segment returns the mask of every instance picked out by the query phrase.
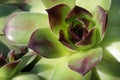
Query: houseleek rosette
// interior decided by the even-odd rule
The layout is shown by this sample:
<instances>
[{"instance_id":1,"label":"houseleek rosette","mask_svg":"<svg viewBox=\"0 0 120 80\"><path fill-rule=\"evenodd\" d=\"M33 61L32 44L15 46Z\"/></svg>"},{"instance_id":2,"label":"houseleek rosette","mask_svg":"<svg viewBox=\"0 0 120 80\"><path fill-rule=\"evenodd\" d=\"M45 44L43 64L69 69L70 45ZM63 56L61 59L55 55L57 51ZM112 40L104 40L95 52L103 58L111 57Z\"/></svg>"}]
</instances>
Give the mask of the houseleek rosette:
<instances>
[{"instance_id":1,"label":"houseleek rosette","mask_svg":"<svg viewBox=\"0 0 120 80\"><path fill-rule=\"evenodd\" d=\"M68 64L69 67L74 70L82 74L83 75L90 70L98 63L101 61L102 55L102 49L100 48L94 49L94 48L90 50L90 48L96 46L100 43L104 36L106 30L107 18L107 13L102 7L98 6L96 8L94 12L95 13L91 13L85 9L80 7L76 6L71 10L70 9L67 5L61 4L47 10L49 17L50 25L52 30L55 34L59 34L59 41L64 45L70 48L71 49L75 50L76 52L70 56L70 60ZM84 52L80 52L83 50L84 50ZM34 49L33 47L32 49ZM82 57L81 55L82 53ZM76 53L78 54L75 54Z\"/></svg>"},{"instance_id":2,"label":"houseleek rosette","mask_svg":"<svg viewBox=\"0 0 120 80\"><path fill-rule=\"evenodd\" d=\"M28 13L30 12L20 12L13 14L10 16L4 29L5 34L8 39L14 44L20 45L24 45L36 52L36 53L41 55L44 57L46 57L39 61L41 62L34 69L39 67L41 68L39 74L39 75L43 76L49 80L67 80L65 79L81 80L82 78L80 74L87 76L87 79L84 80L88 80L90 79L89 75L91 75L95 74L96 69L92 69L101 61L103 51L100 44L103 39L105 35L106 30L107 18L107 12L105 12L109 10L111 0L95 0L97 1L91 0L84 1L82 0L76 0L76 7L74 2L66 0L62 1L51 1L39 0L43 2L42 7L43 8L47 7L47 11L49 16L50 25L51 29L49 29L48 18L44 9L40 9L42 11L37 11L41 13L36 13L36 9L40 8L34 5L32 0L28 1L26 0L22 7L19 8L30 11L32 12ZM49 62L50 59L48 58L53 58L53 61ZM43 73L48 70L53 70L49 72ZM89 5L85 5L89 3L92 3ZM30 8L31 5L35 7ZM51 63L56 62L55 65ZM76 76L72 76L73 73ZM51 74L52 72L52 77L49 73ZM64 74L64 77L61 76ZM34 73L37 73L37 69L36 72ZM69 4L66 3L69 2ZM30 5L25 5L28 4ZM46 64L48 65L43 65Z\"/></svg>"}]
</instances>

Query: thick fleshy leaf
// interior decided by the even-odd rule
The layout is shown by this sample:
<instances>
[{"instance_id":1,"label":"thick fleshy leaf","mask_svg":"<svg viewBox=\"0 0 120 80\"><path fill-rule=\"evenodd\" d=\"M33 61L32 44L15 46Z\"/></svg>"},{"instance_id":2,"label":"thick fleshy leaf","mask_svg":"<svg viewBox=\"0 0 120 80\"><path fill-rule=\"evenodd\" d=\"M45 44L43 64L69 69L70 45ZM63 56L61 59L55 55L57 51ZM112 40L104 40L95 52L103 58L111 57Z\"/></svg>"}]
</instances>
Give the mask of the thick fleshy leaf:
<instances>
[{"instance_id":1,"label":"thick fleshy leaf","mask_svg":"<svg viewBox=\"0 0 120 80\"><path fill-rule=\"evenodd\" d=\"M108 25L106 34L102 43L101 44L102 48L103 46L104 52L105 54L103 56L104 58L113 62L120 62L120 50L119 52L120 48L120 36L119 38L120 30L120 21L119 23L120 19L120 15L119 10L120 4L119 6L120 0L113 0L111 6L111 8L109 12L108 19Z\"/></svg>"},{"instance_id":2,"label":"thick fleshy leaf","mask_svg":"<svg viewBox=\"0 0 120 80\"><path fill-rule=\"evenodd\" d=\"M108 60L112 61L112 62L116 61L114 62L120 62L120 50L119 52L120 48L120 38L118 34L120 34L120 30L119 32L120 28L120 26L116 26L112 27L113 26L109 27L106 35L104 40L103 41L101 45L103 47L104 51L104 53L105 53L103 57Z\"/></svg>"},{"instance_id":3,"label":"thick fleshy leaf","mask_svg":"<svg viewBox=\"0 0 120 80\"><path fill-rule=\"evenodd\" d=\"M96 28L98 28L100 36L101 41L102 40L105 34L107 25L108 18L108 14L107 13L102 7L98 6L97 6L95 10L95 12L94 19L96 24Z\"/></svg>"},{"instance_id":4,"label":"thick fleshy leaf","mask_svg":"<svg viewBox=\"0 0 120 80\"><path fill-rule=\"evenodd\" d=\"M94 68L93 68L91 72L91 76L90 80L101 80L98 74L96 67Z\"/></svg>"},{"instance_id":5,"label":"thick fleshy leaf","mask_svg":"<svg viewBox=\"0 0 120 80\"><path fill-rule=\"evenodd\" d=\"M66 22L71 22L77 19L78 18L82 19L83 18L90 20L92 19L92 14L90 12L83 8L78 6L75 6L69 13L66 18Z\"/></svg>"},{"instance_id":6,"label":"thick fleshy leaf","mask_svg":"<svg viewBox=\"0 0 120 80\"><path fill-rule=\"evenodd\" d=\"M98 80L120 80L120 77L112 76L103 72L102 72L98 70L97 71L100 79Z\"/></svg>"},{"instance_id":7,"label":"thick fleshy leaf","mask_svg":"<svg viewBox=\"0 0 120 80\"><path fill-rule=\"evenodd\" d=\"M98 31L94 28L90 31L89 31L87 35L82 37L82 40L78 42L75 44L76 48L76 49L81 50L89 49L96 45L97 41L97 37Z\"/></svg>"},{"instance_id":8,"label":"thick fleshy leaf","mask_svg":"<svg viewBox=\"0 0 120 80\"><path fill-rule=\"evenodd\" d=\"M114 62L107 60L103 58L103 59L96 67L98 74L99 75L100 75L101 80L119 80L120 79L120 68L119 70L120 67L120 63L118 62ZM117 79L118 77L119 79ZM103 77L104 76L106 77Z\"/></svg>"},{"instance_id":9,"label":"thick fleshy leaf","mask_svg":"<svg viewBox=\"0 0 120 80\"><path fill-rule=\"evenodd\" d=\"M50 58L60 57L61 56L68 55L67 49L60 43L54 35L49 29L45 28L46 29L39 29L35 31L32 35L28 45L28 49L29 48L33 50L37 53L45 57Z\"/></svg>"},{"instance_id":10,"label":"thick fleshy leaf","mask_svg":"<svg viewBox=\"0 0 120 80\"><path fill-rule=\"evenodd\" d=\"M0 68L0 79L5 80L10 79L12 77L15 72L16 68L20 62L20 60L16 61L15 61L7 64Z\"/></svg>"},{"instance_id":11,"label":"thick fleshy leaf","mask_svg":"<svg viewBox=\"0 0 120 80\"><path fill-rule=\"evenodd\" d=\"M46 9L43 3L42 4L42 0L24 0L24 1L20 7L22 9L26 11L35 12L39 12L44 14L48 13L44 10Z\"/></svg>"},{"instance_id":12,"label":"thick fleshy leaf","mask_svg":"<svg viewBox=\"0 0 120 80\"><path fill-rule=\"evenodd\" d=\"M68 64L68 60L67 57L63 57L65 58L50 59L46 58L41 59L37 65L33 68L32 72L41 76L42 77L43 77L47 80L90 80L90 76L91 72L90 72L83 77L78 73L70 69L67 64Z\"/></svg>"},{"instance_id":13,"label":"thick fleshy leaf","mask_svg":"<svg viewBox=\"0 0 120 80\"><path fill-rule=\"evenodd\" d=\"M75 80L89 80L90 76L90 72L89 74L85 74L87 75L83 77L78 73L72 70L68 67L68 63L67 58L65 59L63 59L58 62L53 73L51 77L51 80L72 80L70 79ZM64 75L64 76L63 77L63 75ZM73 77L73 75L74 75L74 76Z\"/></svg>"},{"instance_id":14,"label":"thick fleshy leaf","mask_svg":"<svg viewBox=\"0 0 120 80\"><path fill-rule=\"evenodd\" d=\"M28 71L29 70L30 71L41 58L42 57L38 55L37 56L35 52L31 51L30 51L22 57L21 58L20 57L21 61L17 68L16 72L19 72L25 70L23 71ZM26 68L27 68L27 69L26 70Z\"/></svg>"},{"instance_id":15,"label":"thick fleshy leaf","mask_svg":"<svg viewBox=\"0 0 120 80\"><path fill-rule=\"evenodd\" d=\"M59 33L59 29L60 31L62 28L62 30L66 29L66 27L65 18L70 10L70 9L67 5L63 4L59 4L61 5L58 5L47 10L49 17L50 24L51 28L53 31L54 32L57 34Z\"/></svg>"},{"instance_id":16,"label":"thick fleshy leaf","mask_svg":"<svg viewBox=\"0 0 120 80\"><path fill-rule=\"evenodd\" d=\"M13 62L15 59L15 50L14 49L12 50L8 53L8 56L9 62Z\"/></svg>"},{"instance_id":17,"label":"thick fleshy leaf","mask_svg":"<svg viewBox=\"0 0 120 80\"><path fill-rule=\"evenodd\" d=\"M7 5L5 5L1 4L0 7L0 34L3 34L3 31L2 31L9 16L11 14L15 12L17 12L21 10L16 7L11 6Z\"/></svg>"},{"instance_id":18,"label":"thick fleshy leaf","mask_svg":"<svg viewBox=\"0 0 120 80\"><path fill-rule=\"evenodd\" d=\"M4 32L6 36L8 39L9 40L14 43L17 44L24 45L28 44L29 39L31 35L36 29L41 28L49 27L49 23L47 15L38 13L21 12L19 12L17 13L16 13L10 16L10 18L8 20L4 29Z\"/></svg>"},{"instance_id":19,"label":"thick fleshy leaf","mask_svg":"<svg viewBox=\"0 0 120 80\"><path fill-rule=\"evenodd\" d=\"M92 38L94 34L94 29L93 29L89 32L88 33L88 34L82 37L84 38L80 41L76 43L77 46L81 45L85 46L84 45L92 44ZM95 40L94 41L95 43Z\"/></svg>"},{"instance_id":20,"label":"thick fleshy leaf","mask_svg":"<svg viewBox=\"0 0 120 80\"><path fill-rule=\"evenodd\" d=\"M112 0L76 0L76 5L80 6L90 11L90 12L94 12L93 11L97 5L98 5L102 6L105 10L109 10L111 3Z\"/></svg>"},{"instance_id":21,"label":"thick fleshy leaf","mask_svg":"<svg viewBox=\"0 0 120 80\"><path fill-rule=\"evenodd\" d=\"M53 73L54 70L56 65L59 61L61 58L56 58L58 59L54 58L46 58L42 57L42 58L35 66L30 72L38 75L46 79L46 80L50 80L52 74L50 73Z\"/></svg>"},{"instance_id":22,"label":"thick fleshy leaf","mask_svg":"<svg viewBox=\"0 0 120 80\"><path fill-rule=\"evenodd\" d=\"M74 46L72 46L69 42L69 40L67 40L63 30L60 30L59 37L59 41L64 45L69 48L74 50Z\"/></svg>"},{"instance_id":23,"label":"thick fleshy leaf","mask_svg":"<svg viewBox=\"0 0 120 80\"><path fill-rule=\"evenodd\" d=\"M21 73L17 75L10 80L42 80L40 77L40 76L34 74L28 73Z\"/></svg>"},{"instance_id":24,"label":"thick fleshy leaf","mask_svg":"<svg viewBox=\"0 0 120 80\"><path fill-rule=\"evenodd\" d=\"M43 4L47 7L45 8L50 8L59 4L65 4L71 7L71 8L75 6L75 4L76 0L70 0L72 1L68 0L42 0Z\"/></svg>"},{"instance_id":25,"label":"thick fleshy leaf","mask_svg":"<svg viewBox=\"0 0 120 80\"><path fill-rule=\"evenodd\" d=\"M73 54L70 58L68 65L71 69L83 75L84 75L93 68L101 61L102 57L102 49L100 48L95 48L97 49L92 49L86 52L80 52L76 54Z\"/></svg>"}]
</instances>

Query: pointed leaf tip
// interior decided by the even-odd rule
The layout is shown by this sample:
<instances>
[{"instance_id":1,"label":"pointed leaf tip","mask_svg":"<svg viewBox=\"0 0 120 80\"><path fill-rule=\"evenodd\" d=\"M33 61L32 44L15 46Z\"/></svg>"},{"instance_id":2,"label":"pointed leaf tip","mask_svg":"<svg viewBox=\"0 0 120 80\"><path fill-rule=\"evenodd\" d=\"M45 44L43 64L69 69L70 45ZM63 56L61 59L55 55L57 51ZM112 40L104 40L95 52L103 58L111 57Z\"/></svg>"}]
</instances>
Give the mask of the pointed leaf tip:
<instances>
[{"instance_id":1,"label":"pointed leaf tip","mask_svg":"<svg viewBox=\"0 0 120 80\"><path fill-rule=\"evenodd\" d=\"M97 6L95 10L95 15L96 27L98 27L100 34L102 40L105 34L108 20L108 14L102 7L98 6Z\"/></svg>"},{"instance_id":2,"label":"pointed leaf tip","mask_svg":"<svg viewBox=\"0 0 120 80\"><path fill-rule=\"evenodd\" d=\"M92 14L90 12L83 8L78 6L75 6L68 14L66 18L66 22L71 22L76 19L79 18L84 18L88 19L88 20L92 18Z\"/></svg>"},{"instance_id":3,"label":"pointed leaf tip","mask_svg":"<svg viewBox=\"0 0 120 80\"><path fill-rule=\"evenodd\" d=\"M70 10L70 9L67 5L63 4L60 4L56 6L49 9L47 9L47 11L49 18L50 26L53 32L57 33L58 34L60 29L63 29L65 24L65 18Z\"/></svg>"},{"instance_id":4,"label":"pointed leaf tip","mask_svg":"<svg viewBox=\"0 0 120 80\"><path fill-rule=\"evenodd\" d=\"M87 52L86 52L75 54L74 55L70 57L70 60L68 64L69 68L70 68L75 71L82 74L83 76L93 68L101 61L102 57L102 49L100 48L96 49L93 49Z\"/></svg>"},{"instance_id":5,"label":"pointed leaf tip","mask_svg":"<svg viewBox=\"0 0 120 80\"><path fill-rule=\"evenodd\" d=\"M62 55L66 54L66 51L68 50L62 50L64 49L62 48L67 49L62 46L62 45L53 34L49 29L39 29L35 31L32 35L29 42L28 47L33 50L37 53L43 56L43 57L50 58L54 58L64 56Z\"/></svg>"}]
</instances>

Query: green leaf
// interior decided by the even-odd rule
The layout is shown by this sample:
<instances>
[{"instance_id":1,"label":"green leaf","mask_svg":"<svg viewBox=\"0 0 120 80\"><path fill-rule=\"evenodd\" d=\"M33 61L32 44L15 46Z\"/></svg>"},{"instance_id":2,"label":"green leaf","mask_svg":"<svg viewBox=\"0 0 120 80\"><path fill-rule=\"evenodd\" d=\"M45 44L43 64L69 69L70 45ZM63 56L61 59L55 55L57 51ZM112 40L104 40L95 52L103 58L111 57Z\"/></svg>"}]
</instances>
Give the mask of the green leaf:
<instances>
[{"instance_id":1,"label":"green leaf","mask_svg":"<svg viewBox=\"0 0 120 80\"><path fill-rule=\"evenodd\" d=\"M118 34L120 34L120 30L119 32L120 28L120 26L113 26L115 27L108 28L108 31L105 37L105 39L104 39L102 44L101 44L104 50L104 54L105 53L103 57L106 59L114 62L115 61L116 62L120 62L120 56L119 58L120 54L120 50L119 52L120 46L120 38ZM112 34L111 32L112 30Z\"/></svg>"},{"instance_id":2,"label":"green leaf","mask_svg":"<svg viewBox=\"0 0 120 80\"><path fill-rule=\"evenodd\" d=\"M101 48L94 48L96 49L92 49L88 51L84 52L77 52L77 53L72 55L71 57L70 55L68 66L69 64L69 67L73 70L82 74L83 76L89 71L93 68L101 61L102 57L102 53L103 53Z\"/></svg>"},{"instance_id":3,"label":"green leaf","mask_svg":"<svg viewBox=\"0 0 120 80\"><path fill-rule=\"evenodd\" d=\"M34 52L28 52L27 54L22 57L21 58L21 59L11 62L5 65L0 68L0 79L8 80L12 78L13 76L21 71L24 71L22 70L26 71L25 67L26 69L26 66L28 70L31 70L34 66L39 60L41 58L38 54L37 56Z\"/></svg>"},{"instance_id":4,"label":"green leaf","mask_svg":"<svg viewBox=\"0 0 120 80\"><path fill-rule=\"evenodd\" d=\"M68 63L67 59L62 59L64 60L60 60L60 62L58 62L56 66L52 76L51 79L52 80L71 80L69 79L76 80L85 80L82 78L86 78L84 77L83 77L78 73L72 70L68 67ZM88 80L90 79L85 79ZM64 75L64 76L63 77L63 75ZM74 76L73 77L73 75L74 75Z\"/></svg>"},{"instance_id":5,"label":"green leaf","mask_svg":"<svg viewBox=\"0 0 120 80\"><path fill-rule=\"evenodd\" d=\"M27 11L34 12L39 12L44 14L48 13L45 11L46 8L42 2L42 0L25 0L22 4L24 5L21 5L21 8Z\"/></svg>"},{"instance_id":6,"label":"green leaf","mask_svg":"<svg viewBox=\"0 0 120 80\"><path fill-rule=\"evenodd\" d=\"M32 73L37 74L42 77L46 79L46 80L50 80L50 79L52 75L51 72L52 74L56 65L60 60L62 58L56 58L58 59L54 58L46 58L42 57L42 58L35 66L31 71Z\"/></svg>"},{"instance_id":7,"label":"green leaf","mask_svg":"<svg viewBox=\"0 0 120 80\"><path fill-rule=\"evenodd\" d=\"M41 58L41 57L34 52L32 51L30 51L22 57L20 59L21 61L18 66L16 70L16 72L17 72L24 71L22 72L29 70L30 71ZM27 69L26 70L26 68L27 68Z\"/></svg>"},{"instance_id":8,"label":"green leaf","mask_svg":"<svg viewBox=\"0 0 120 80\"><path fill-rule=\"evenodd\" d=\"M49 27L49 24L47 15L38 13L21 12L19 12L17 13L16 13L10 16L4 29L4 32L9 41L10 41L15 44L18 45L16 44L21 45L27 45L30 37L31 35L36 29L41 28Z\"/></svg>"},{"instance_id":9,"label":"green leaf","mask_svg":"<svg viewBox=\"0 0 120 80\"><path fill-rule=\"evenodd\" d=\"M16 68L20 62L20 60L16 61L15 61L7 64L0 68L0 80L1 78L5 80L10 79L13 75L14 74L16 73Z\"/></svg>"},{"instance_id":10,"label":"green leaf","mask_svg":"<svg viewBox=\"0 0 120 80\"><path fill-rule=\"evenodd\" d=\"M17 12L21 10L16 7L7 5L0 4L0 34L3 34L3 31L2 31L4 27L6 22L7 22L7 20L10 15L11 14L15 12Z\"/></svg>"},{"instance_id":11,"label":"green leaf","mask_svg":"<svg viewBox=\"0 0 120 80\"><path fill-rule=\"evenodd\" d=\"M78 6L76 6L70 11L69 12L66 18L66 22L71 22L79 18L84 18L88 20L91 20L93 16L92 15L90 12L83 8Z\"/></svg>"},{"instance_id":12,"label":"green leaf","mask_svg":"<svg viewBox=\"0 0 120 80\"><path fill-rule=\"evenodd\" d=\"M70 0L72 1L68 0L42 0L43 4L47 7L45 8L50 8L59 4L65 4L71 7L71 8L75 6L75 4L76 0Z\"/></svg>"},{"instance_id":13,"label":"green leaf","mask_svg":"<svg viewBox=\"0 0 120 80\"><path fill-rule=\"evenodd\" d=\"M21 73L19 74L15 76L13 76L15 77L10 80L42 80L39 76L34 74L28 73Z\"/></svg>"},{"instance_id":14,"label":"green leaf","mask_svg":"<svg viewBox=\"0 0 120 80\"><path fill-rule=\"evenodd\" d=\"M93 11L97 5L102 6L105 10L109 10L111 3L112 0L76 0L76 5L80 6L90 11L90 12L94 12Z\"/></svg>"},{"instance_id":15,"label":"green leaf","mask_svg":"<svg viewBox=\"0 0 120 80\"><path fill-rule=\"evenodd\" d=\"M120 36L119 38L120 30L120 21L119 23L120 19L120 15L119 10L120 5L118 4L120 1L120 0L113 0L111 6L111 8L108 14L109 14L108 22L108 26L106 34L104 39L102 43L101 44L102 48L103 46L103 50L105 54L103 56L104 58L113 62L120 62L120 56L119 58L120 54L120 50L119 52L120 48Z\"/></svg>"},{"instance_id":16,"label":"green leaf","mask_svg":"<svg viewBox=\"0 0 120 80\"><path fill-rule=\"evenodd\" d=\"M120 68L119 70L120 66L120 63L118 62L114 62L104 59L97 65L97 67L96 68L99 76L101 79L102 80L119 80L120 78Z\"/></svg>"},{"instance_id":17,"label":"green leaf","mask_svg":"<svg viewBox=\"0 0 120 80\"><path fill-rule=\"evenodd\" d=\"M68 51L67 53L68 50L61 44L50 30L49 28L44 28L46 29L39 29L34 32L31 37L29 42L28 47L29 48L33 50L37 53L45 57L50 58L54 58L63 56L68 55Z\"/></svg>"},{"instance_id":18,"label":"green leaf","mask_svg":"<svg viewBox=\"0 0 120 80\"><path fill-rule=\"evenodd\" d=\"M70 10L70 9L67 5L63 4L59 4L61 5L58 5L47 10L49 18L50 26L53 32L57 34L58 34L61 29L63 30L67 28L66 26L67 26L65 22L65 19L67 15Z\"/></svg>"},{"instance_id":19,"label":"green leaf","mask_svg":"<svg viewBox=\"0 0 120 80\"><path fill-rule=\"evenodd\" d=\"M100 34L100 41L103 39L106 32L107 25L108 19L108 14L107 13L102 7L98 6L95 8L94 20L96 25L97 30L98 28L99 33L96 34Z\"/></svg>"},{"instance_id":20,"label":"green leaf","mask_svg":"<svg viewBox=\"0 0 120 80\"><path fill-rule=\"evenodd\" d=\"M49 59L45 58L41 59L37 65L36 65L32 71L34 73L36 73L42 77L43 77L47 80L72 80L70 79L75 80L90 80L90 76L91 72L90 72L83 77L78 73L72 70L68 67L68 58L66 57L63 58L51 59Z\"/></svg>"}]
</instances>

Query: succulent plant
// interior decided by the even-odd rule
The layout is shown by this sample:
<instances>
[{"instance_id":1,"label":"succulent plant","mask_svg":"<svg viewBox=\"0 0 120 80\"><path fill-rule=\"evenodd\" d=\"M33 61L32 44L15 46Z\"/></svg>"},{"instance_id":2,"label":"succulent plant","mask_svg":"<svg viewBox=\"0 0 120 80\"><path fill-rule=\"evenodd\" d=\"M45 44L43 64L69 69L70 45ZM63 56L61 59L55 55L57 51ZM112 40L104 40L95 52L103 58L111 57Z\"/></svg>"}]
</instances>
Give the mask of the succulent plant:
<instances>
[{"instance_id":1,"label":"succulent plant","mask_svg":"<svg viewBox=\"0 0 120 80\"><path fill-rule=\"evenodd\" d=\"M8 41L1 39L2 48L5 44L6 46L7 52L13 48L25 46L29 50L25 54L15 59L15 56L18 55L16 52L14 56L14 49L9 54L6 60L1 53L0 60L3 63L0 63L1 67L0 68L1 77L0 79L7 80L11 79L13 80L17 80L21 79L26 80L26 79L33 80L34 77L37 80L119 80L120 75L119 70L120 63L119 53L119 40L120 40L118 36L119 32L119 19L114 16L119 9L119 0L115 0L111 2L111 0L53 0L4 0L6 1L1 0L0 5L0 9L2 13L0 11L0 19L1 23L0 28L0 37L5 37ZM14 64L18 63L18 65L14 66L14 70L10 69L6 70L6 66ZM12 73L10 77L6 77L11 71ZM9 9L7 13L5 9ZM5 72L3 75L1 72ZM7 53L3 50L3 52ZM113 37L110 36L113 35Z\"/></svg>"}]
</instances>

